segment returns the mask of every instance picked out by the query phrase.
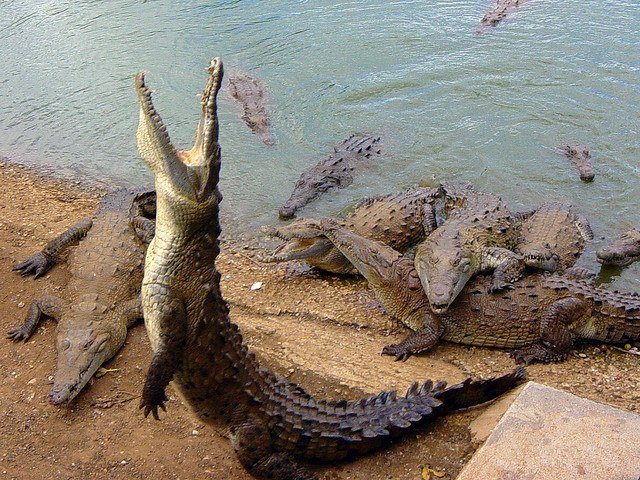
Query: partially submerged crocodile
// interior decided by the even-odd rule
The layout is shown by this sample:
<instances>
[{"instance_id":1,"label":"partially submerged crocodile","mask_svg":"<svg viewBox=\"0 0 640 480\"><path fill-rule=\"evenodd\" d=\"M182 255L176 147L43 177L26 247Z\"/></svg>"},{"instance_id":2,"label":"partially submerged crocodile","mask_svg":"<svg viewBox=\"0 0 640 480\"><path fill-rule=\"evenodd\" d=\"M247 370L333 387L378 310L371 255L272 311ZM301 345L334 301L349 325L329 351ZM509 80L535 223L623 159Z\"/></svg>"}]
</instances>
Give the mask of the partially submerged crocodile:
<instances>
[{"instance_id":1,"label":"partially submerged crocodile","mask_svg":"<svg viewBox=\"0 0 640 480\"><path fill-rule=\"evenodd\" d=\"M329 219L323 219L320 223L327 236L366 278L376 297L387 311L415 331L401 342L384 348L383 353L402 359L431 348L440 338L452 342L470 345L518 349L512 354L518 362L530 363L535 360L547 362L564 360L569 350L578 339L617 343L640 339L640 295L609 291L594 286L589 275L580 269L568 272L570 276L535 274L527 276L513 284L512 289L498 293L491 293L492 280L484 275L470 281L447 311L439 315L432 314L423 290L419 286L416 273L407 259L391 248L379 242L367 239L341 227Z\"/></svg>"},{"instance_id":2,"label":"partially submerged crocodile","mask_svg":"<svg viewBox=\"0 0 640 480\"><path fill-rule=\"evenodd\" d=\"M525 265L533 268L551 271L561 271L574 265L584 250L585 242L593 239L593 233L587 219L574 211L573 207L567 203L545 203L531 215L523 221L520 231L520 239L514 250L524 258Z\"/></svg>"},{"instance_id":3,"label":"partially submerged crocodile","mask_svg":"<svg viewBox=\"0 0 640 480\"><path fill-rule=\"evenodd\" d=\"M436 229L434 203L442 194L441 188L415 187L398 193L370 198L356 204L353 211L343 220L343 225L366 237L382 241L402 253ZM344 274L357 273L357 271L323 234L316 220L303 218L281 227L264 226L261 230L268 235L286 241L274 250L272 254L263 260L271 262L282 262L303 259L310 265L333 273Z\"/></svg>"},{"instance_id":4,"label":"partially submerged crocodile","mask_svg":"<svg viewBox=\"0 0 640 480\"><path fill-rule=\"evenodd\" d=\"M595 176L591 160L591 155L587 146L583 145L576 145L564 144L556 147L556 151L569 159L574 165L578 171L581 179L585 182L592 182Z\"/></svg>"},{"instance_id":5,"label":"partially submerged crocodile","mask_svg":"<svg viewBox=\"0 0 640 480\"><path fill-rule=\"evenodd\" d=\"M88 382L99 367L117 353L124 344L128 327L142 316L139 293L142 280L145 246L139 237L141 232L134 228L132 223L144 223L140 219L130 217L129 209L136 198L136 193L121 189L106 195L101 201L93 218L82 220L48 243L41 252L35 254L13 268L23 275L33 274L36 278L43 275L58 262L64 251L80 240L79 246L71 251L67 261L71 277L60 296L44 295L33 302L24 323L8 332L8 337L14 340L27 340L34 332L43 315L57 320L56 339L57 365L48 399L55 405L69 403Z\"/></svg>"},{"instance_id":6,"label":"partially submerged crocodile","mask_svg":"<svg viewBox=\"0 0 640 480\"><path fill-rule=\"evenodd\" d=\"M265 107L266 97L264 90L260 82L256 79L244 73L238 73L229 76L229 91L232 97L236 99L242 105L243 109L242 119L252 131L258 135L266 145L270 146L274 144L271 134L271 122Z\"/></svg>"},{"instance_id":7,"label":"partially submerged crocodile","mask_svg":"<svg viewBox=\"0 0 640 480\"><path fill-rule=\"evenodd\" d=\"M521 275L524 265L523 260L512 251L518 238L517 221L500 198L490 193L478 192L467 186L460 188L450 185L445 187L445 207L448 212L446 221L433 232L418 246L414 260L415 266L433 311L439 313L444 312L473 275L488 270L495 269L492 290L499 290L508 286Z\"/></svg>"},{"instance_id":8,"label":"partially submerged crocodile","mask_svg":"<svg viewBox=\"0 0 640 480\"><path fill-rule=\"evenodd\" d=\"M324 401L315 399L300 387L261 367L244 344L237 326L230 321L228 306L222 297L215 262L219 252L219 204L222 198L217 188L220 164L216 99L223 73L222 62L214 58L209 68L210 76L202 97L202 112L194 147L188 151L178 151L172 145L163 122L154 107L142 73L137 75L135 84L141 110L137 139L139 153L155 176L157 196L156 234L148 250L142 291L145 322L154 354L146 379L140 407L158 419L158 408L165 408L167 384L171 381L198 418L230 437L241 464L256 477L280 480L312 480L318 477L298 463L297 459L337 460L374 449L385 441L454 408L463 408L494 398L520 382L524 375L523 369L498 378L478 382L468 381L446 388L442 382L434 385L429 380L419 387L415 382L403 398L390 391L357 401Z\"/></svg>"},{"instance_id":9,"label":"partially submerged crocodile","mask_svg":"<svg viewBox=\"0 0 640 480\"><path fill-rule=\"evenodd\" d=\"M640 230L634 228L623 233L608 246L600 249L596 252L597 261L605 265L612 265L621 267L626 266L639 259L640 259Z\"/></svg>"},{"instance_id":10,"label":"partially submerged crocodile","mask_svg":"<svg viewBox=\"0 0 640 480\"><path fill-rule=\"evenodd\" d=\"M294 217L296 211L306 205L326 191L334 187L344 188L352 184L356 168L360 164L365 160L381 155L380 137L354 134L334 148L334 152L310 169L302 173L295 185L291 196L279 210L279 216L283 219L288 219Z\"/></svg>"},{"instance_id":11,"label":"partially submerged crocodile","mask_svg":"<svg viewBox=\"0 0 640 480\"><path fill-rule=\"evenodd\" d=\"M495 5L488 11L485 14L481 20L476 32L479 35L489 28L496 26L509 15L528 0L496 0Z\"/></svg>"}]
</instances>

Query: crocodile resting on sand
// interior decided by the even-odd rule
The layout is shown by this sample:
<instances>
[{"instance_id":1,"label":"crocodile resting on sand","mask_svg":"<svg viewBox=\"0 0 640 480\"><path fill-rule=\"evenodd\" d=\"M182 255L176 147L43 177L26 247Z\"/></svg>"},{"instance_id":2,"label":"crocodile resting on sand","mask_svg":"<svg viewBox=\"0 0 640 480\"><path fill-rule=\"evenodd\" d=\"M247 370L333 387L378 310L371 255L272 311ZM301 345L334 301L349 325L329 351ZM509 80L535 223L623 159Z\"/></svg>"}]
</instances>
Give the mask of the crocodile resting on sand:
<instances>
[{"instance_id":1,"label":"crocodile resting on sand","mask_svg":"<svg viewBox=\"0 0 640 480\"><path fill-rule=\"evenodd\" d=\"M270 131L271 127L271 122L265 107L265 94L261 83L257 80L244 73L239 73L229 76L229 91L232 97L242 104L243 110L242 119L250 129L260 137L265 144L270 146L274 144Z\"/></svg>"},{"instance_id":2,"label":"crocodile resting on sand","mask_svg":"<svg viewBox=\"0 0 640 480\"><path fill-rule=\"evenodd\" d=\"M564 276L539 274L529 275L515 282L510 290L498 293L491 293L492 279L482 275L470 281L447 311L439 315L431 314L426 296L420 286L416 272L408 260L390 247L379 242L368 239L342 228L330 219L323 219L320 223L327 236L367 279L376 297L387 311L415 331L400 343L386 347L382 352L403 359L432 347L440 338L452 342L469 345L517 349L513 354L517 362L529 363L535 360L547 362L564 360L575 341L582 340L617 343L640 339L640 296L610 291L595 287L583 270L577 269Z\"/></svg>"},{"instance_id":3,"label":"crocodile resting on sand","mask_svg":"<svg viewBox=\"0 0 640 480\"><path fill-rule=\"evenodd\" d=\"M124 344L129 326L142 317L139 293L142 280L145 245L141 238L150 239L147 234L148 221L130 216L129 208L140 195L122 189L106 195L101 201L93 218L82 220L48 243L45 248L14 267L24 275L33 274L36 278L43 275L58 262L63 251L80 240L79 246L71 251L67 261L71 277L60 296L45 295L33 302L23 324L7 333L10 339L26 341L34 332L42 316L50 317L58 321L56 332L57 365L53 384L48 397L50 402L56 405L69 403L87 383L100 366L116 354ZM135 228L133 223L146 226L141 229Z\"/></svg>"},{"instance_id":4,"label":"crocodile resting on sand","mask_svg":"<svg viewBox=\"0 0 640 480\"><path fill-rule=\"evenodd\" d=\"M440 314L448 308L470 278L477 273L495 269L492 290L499 290L508 286L519 277L524 267L523 259L511 251L515 246L518 238L518 222L501 199L491 193L477 192L467 185L460 187L452 185L445 185L445 209L447 213L447 220L433 232L418 246L414 260L415 266L433 311Z\"/></svg>"},{"instance_id":5,"label":"crocodile resting on sand","mask_svg":"<svg viewBox=\"0 0 640 480\"><path fill-rule=\"evenodd\" d=\"M369 198L358 203L342 222L344 226L366 237L382 241L402 253L421 240L436 228L435 202L442 194L441 188L415 187L398 193ZM272 254L263 260L269 262L282 262L302 259L314 267L337 274L354 274L358 272L323 234L316 220L303 218L281 227L263 226L262 231L268 235L286 241L275 249Z\"/></svg>"},{"instance_id":6,"label":"crocodile resting on sand","mask_svg":"<svg viewBox=\"0 0 640 480\"><path fill-rule=\"evenodd\" d=\"M157 417L166 400L165 390L170 380L197 417L230 438L241 463L254 477L281 480L310 480L318 477L299 463L298 458L333 461L374 449L386 440L451 409L465 407L486 401L510 389L524 377L521 369L505 376L479 382L467 381L447 388L441 383L433 385L429 380L420 387L416 382L402 398L390 391L357 401L324 401L313 398L300 387L261 367L245 345L236 325L230 321L228 307L221 294L215 261L219 253L219 204L222 198L218 190L220 160L216 99L223 73L222 62L214 58L209 68L210 76L202 97L202 113L196 135L195 145L190 151L176 150L170 141L164 124L154 108L142 73L137 75L135 84L141 110L137 139L139 154L155 175L157 195L156 234L148 250L142 292L145 322L154 353L143 390L141 408Z\"/></svg>"},{"instance_id":7,"label":"crocodile resting on sand","mask_svg":"<svg viewBox=\"0 0 640 480\"><path fill-rule=\"evenodd\" d=\"M597 261L605 265L612 265L620 267L629 265L640 258L640 230L635 228L623 233L619 237L615 239L611 245L601 248L596 253Z\"/></svg>"},{"instance_id":8,"label":"crocodile resting on sand","mask_svg":"<svg viewBox=\"0 0 640 480\"><path fill-rule=\"evenodd\" d=\"M526 265L533 268L551 271L561 271L573 266L584 250L585 242L593 239L593 233L587 219L583 216L576 213L571 205L567 203L545 203L530 216L524 220L520 228L520 239L514 251L522 256Z\"/></svg>"},{"instance_id":9,"label":"crocodile resting on sand","mask_svg":"<svg viewBox=\"0 0 640 480\"><path fill-rule=\"evenodd\" d=\"M339 145L334 147L334 152L311 168L301 174L290 197L280 209L279 213L280 219L288 219L293 217L296 211L306 205L326 191L335 187L340 188L345 188L353 183L356 167L368 159L381 155L381 147L380 138L354 134Z\"/></svg>"}]
</instances>

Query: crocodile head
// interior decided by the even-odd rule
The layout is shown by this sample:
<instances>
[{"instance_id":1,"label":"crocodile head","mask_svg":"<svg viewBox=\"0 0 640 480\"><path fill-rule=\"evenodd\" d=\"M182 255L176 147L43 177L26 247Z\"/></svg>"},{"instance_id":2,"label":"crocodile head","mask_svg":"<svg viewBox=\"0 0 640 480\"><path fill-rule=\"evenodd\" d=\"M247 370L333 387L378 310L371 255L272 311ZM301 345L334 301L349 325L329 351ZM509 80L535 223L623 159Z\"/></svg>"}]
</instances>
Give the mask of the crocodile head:
<instances>
[{"instance_id":1,"label":"crocodile head","mask_svg":"<svg viewBox=\"0 0 640 480\"><path fill-rule=\"evenodd\" d=\"M220 147L218 141L217 96L223 77L223 66L219 58L214 58L208 68L209 78L201 99L201 115L196 131L195 143L190 150L177 149L170 140L165 124L153 106L150 89L146 86L144 73L138 73L135 78L135 87L140 107L140 117L136 138L138 150L142 158L154 175L156 181L157 199L157 209L171 209L173 217L180 217L182 222L191 223L200 229L199 220L202 216L210 217L214 210L217 214L218 205L222 198L217 188L220 166ZM195 207L198 212L192 211Z\"/></svg>"},{"instance_id":2,"label":"crocodile head","mask_svg":"<svg viewBox=\"0 0 640 480\"><path fill-rule=\"evenodd\" d=\"M559 266L560 258L558 254L552 250L548 244L542 245L526 244L519 247L519 253L523 256L525 264L530 267L550 271L556 271Z\"/></svg>"},{"instance_id":3,"label":"crocodile head","mask_svg":"<svg viewBox=\"0 0 640 480\"><path fill-rule=\"evenodd\" d=\"M478 269L471 254L450 243L442 242L432 242L428 239L416 250L415 267L434 313L441 313L445 312L473 275Z\"/></svg>"},{"instance_id":4,"label":"crocodile head","mask_svg":"<svg viewBox=\"0 0 640 480\"><path fill-rule=\"evenodd\" d=\"M126 326L121 322L99 322L97 318L92 321L90 314L85 316L81 313L75 313L81 317L76 320L60 323L56 331L57 367L54 376L54 383L48 395L49 403L56 405L67 404L77 396L101 365L112 357L123 346L126 336ZM97 326L99 324L108 324L109 328Z\"/></svg>"},{"instance_id":5,"label":"crocodile head","mask_svg":"<svg viewBox=\"0 0 640 480\"><path fill-rule=\"evenodd\" d=\"M640 230L636 229L632 229L619 236L610 246L602 248L596 252L598 262L609 265L620 266L625 266L640 258Z\"/></svg>"},{"instance_id":6,"label":"crocodile head","mask_svg":"<svg viewBox=\"0 0 640 480\"><path fill-rule=\"evenodd\" d=\"M270 262L282 262L326 255L333 248L333 244L324 235L317 220L302 218L282 227L264 226L261 229L264 234L268 236L284 240L284 243L279 246L264 260Z\"/></svg>"}]
</instances>

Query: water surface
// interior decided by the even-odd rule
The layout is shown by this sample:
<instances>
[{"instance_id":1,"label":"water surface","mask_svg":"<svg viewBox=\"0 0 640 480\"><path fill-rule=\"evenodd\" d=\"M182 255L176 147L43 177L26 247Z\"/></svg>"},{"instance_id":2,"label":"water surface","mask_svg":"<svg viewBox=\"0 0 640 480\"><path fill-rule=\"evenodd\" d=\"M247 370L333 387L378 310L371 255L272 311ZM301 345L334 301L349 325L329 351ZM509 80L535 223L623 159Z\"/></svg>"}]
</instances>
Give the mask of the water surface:
<instances>
[{"instance_id":1,"label":"water surface","mask_svg":"<svg viewBox=\"0 0 640 480\"><path fill-rule=\"evenodd\" d=\"M155 1L9 0L0 2L0 154L25 163L52 167L59 172L126 185L148 182L150 178L136 153L134 138L138 112L131 82L136 71L145 70L159 110L176 144L190 146L198 114L197 94L203 88L209 58L221 55L227 70L242 69L261 79L268 89L277 145L268 148L239 121L240 110L225 92L219 103L223 165L224 212L240 230L251 231L263 223L272 222L300 173L354 131L382 134L389 156L356 179L354 186L325 196L302 213L312 215L335 213L359 197L394 190L428 178L470 180L480 188L497 192L516 207L534 205L548 199L572 200L591 221L598 240L640 223L638 179L640 172L640 2L596 0L571 1L531 0L508 21L478 37L474 31L490 0L380 1ZM582 184L572 166L552 151L561 142L584 143L592 147L596 176L594 184ZM640 290L640 267L631 267L615 283ZM591 254L581 264L596 266Z\"/></svg>"}]
</instances>

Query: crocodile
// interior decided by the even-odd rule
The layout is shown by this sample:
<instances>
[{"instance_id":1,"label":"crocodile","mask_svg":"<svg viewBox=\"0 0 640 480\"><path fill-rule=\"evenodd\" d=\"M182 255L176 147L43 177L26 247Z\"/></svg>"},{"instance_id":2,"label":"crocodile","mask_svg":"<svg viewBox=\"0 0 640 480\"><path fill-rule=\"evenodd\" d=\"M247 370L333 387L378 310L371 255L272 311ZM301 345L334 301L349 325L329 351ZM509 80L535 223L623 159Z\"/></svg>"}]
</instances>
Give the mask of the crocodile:
<instances>
[{"instance_id":1,"label":"crocodile","mask_svg":"<svg viewBox=\"0 0 640 480\"><path fill-rule=\"evenodd\" d=\"M605 265L612 265L621 267L626 266L639 259L640 259L640 230L634 228L623 233L608 246L600 249L596 252L597 261Z\"/></svg>"},{"instance_id":2,"label":"crocodile","mask_svg":"<svg viewBox=\"0 0 640 480\"><path fill-rule=\"evenodd\" d=\"M446 312L438 315L431 313L426 295L420 286L416 271L408 260L390 247L342 228L331 219L321 219L321 225L327 236L366 278L377 299L386 310L415 331L399 343L386 346L382 352L400 360L433 347L439 339L467 345L516 349L511 355L520 363L563 361L567 356L568 350L579 340L619 343L640 339L640 296L635 293L621 293L594 287L590 272L584 269L568 269L565 275L540 273L528 275L513 284L512 289L498 293L491 293L492 279L487 276L479 276L471 280Z\"/></svg>"},{"instance_id":3,"label":"crocodile","mask_svg":"<svg viewBox=\"0 0 640 480\"><path fill-rule=\"evenodd\" d=\"M265 144L270 146L275 144L271 135L271 122L265 107L266 96L263 88L260 82L256 79L244 73L237 73L229 76L229 91L232 97L238 101L243 106L243 112L242 119L250 129L260 137Z\"/></svg>"},{"instance_id":4,"label":"crocodile","mask_svg":"<svg viewBox=\"0 0 640 480\"><path fill-rule=\"evenodd\" d=\"M439 313L445 312L469 279L477 273L494 269L492 289L497 291L507 287L520 276L524 268L523 259L512 251L518 239L518 221L501 199L494 194L474 191L472 187L465 185L461 188L455 185L445 185L445 209L447 213L447 220L433 232L417 247L414 260L415 266L433 311Z\"/></svg>"},{"instance_id":5,"label":"crocodile","mask_svg":"<svg viewBox=\"0 0 640 480\"><path fill-rule=\"evenodd\" d=\"M442 193L441 188L414 187L398 193L368 198L356 204L353 210L343 221L343 225L367 237L382 241L402 253L422 239L436 228L436 218L434 204ZM358 272L322 233L316 220L301 217L290 224L279 227L263 226L262 231L269 236L275 237L285 241L263 260L270 262L281 262L299 259L303 259L310 265L329 272L340 274L353 274Z\"/></svg>"},{"instance_id":6,"label":"crocodile","mask_svg":"<svg viewBox=\"0 0 640 480\"><path fill-rule=\"evenodd\" d=\"M545 203L524 220L520 228L520 237L514 251L522 256L526 265L533 268L551 271L561 271L573 266L584 250L585 242L593 239L593 233L587 219L574 211L570 203Z\"/></svg>"},{"instance_id":7,"label":"crocodile","mask_svg":"<svg viewBox=\"0 0 640 480\"><path fill-rule=\"evenodd\" d=\"M129 209L142 194L122 189L103 196L93 217L82 220L51 241L40 251L13 267L23 275L42 276L58 262L69 247L79 242L77 248L71 250L67 261L71 278L59 296L43 295L32 303L24 323L8 332L8 337L15 341L30 339L43 315L57 320L56 339L57 361L53 384L48 396L49 402L55 405L67 404L74 399L102 364L114 356L124 344L128 328L142 317L140 294L147 230L134 228L133 223L144 224L140 219L130 216Z\"/></svg>"},{"instance_id":8,"label":"crocodile","mask_svg":"<svg viewBox=\"0 0 640 480\"><path fill-rule=\"evenodd\" d=\"M306 205L326 191L335 187L340 188L345 188L353 183L356 167L368 159L378 157L382 152L380 138L366 135L354 134L340 144L334 147L334 152L311 168L301 174L290 197L279 210L280 219L288 219L294 217L296 211Z\"/></svg>"},{"instance_id":9,"label":"crocodile","mask_svg":"<svg viewBox=\"0 0 640 480\"><path fill-rule=\"evenodd\" d=\"M488 11L485 14L481 20L479 25L476 30L476 34L480 35L485 32L488 28L496 26L509 15L527 1L525 0L496 0L495 5Z\"/></svg>"},{"instance_id":10,"label":"crocodile","mask_svg":"<svg viewBox=\"0 0 640 480\"><path fill-rule=\"evenodd\" d=\"M220 290L220 275L214 264L219 253L219 203L223 199L217 187L221 160L215 99L223 76L222 62L216 58L209 65L209 78L202 97L202 111L194 147L190 150L177 150L170 141L165 125L154 107L143 73L136 75L135 86L140 105L140 122L136 136L139 154L155 176L157 196L156 233L147 252L142 292L145 323L154 354L145 379L140 406L146 414L159 418L158 409L166 409L166 387L171 382L197 418L229 438L241 464L255 477L282 480L312 480L319 477L298 460L334 461L372 450L387 440L452 409L466 407L491 399L510 389L523 379L524 371L518 369L507 375L482 381L467 381L446 388L443 383L412 384L404 397L388 391L357 401L326 401L314 398L297 385L260 366L253 353L249 352L236 325L229 319L229 310Z\"/></svg>"},{"instance_id":11,"label":"crocodile","mask_svg":"<svg viewBox=\"0 0 640 480\"><path fill-rule=\"evenodd\" d=\"M556 147L556 152L565 156L572 162L578 171L582 181L586 182L590 182L594 180L595 175L592 164L590 151L588 147L584 145L576 145L564 144Z\"/></svg>"}]
</instances>

